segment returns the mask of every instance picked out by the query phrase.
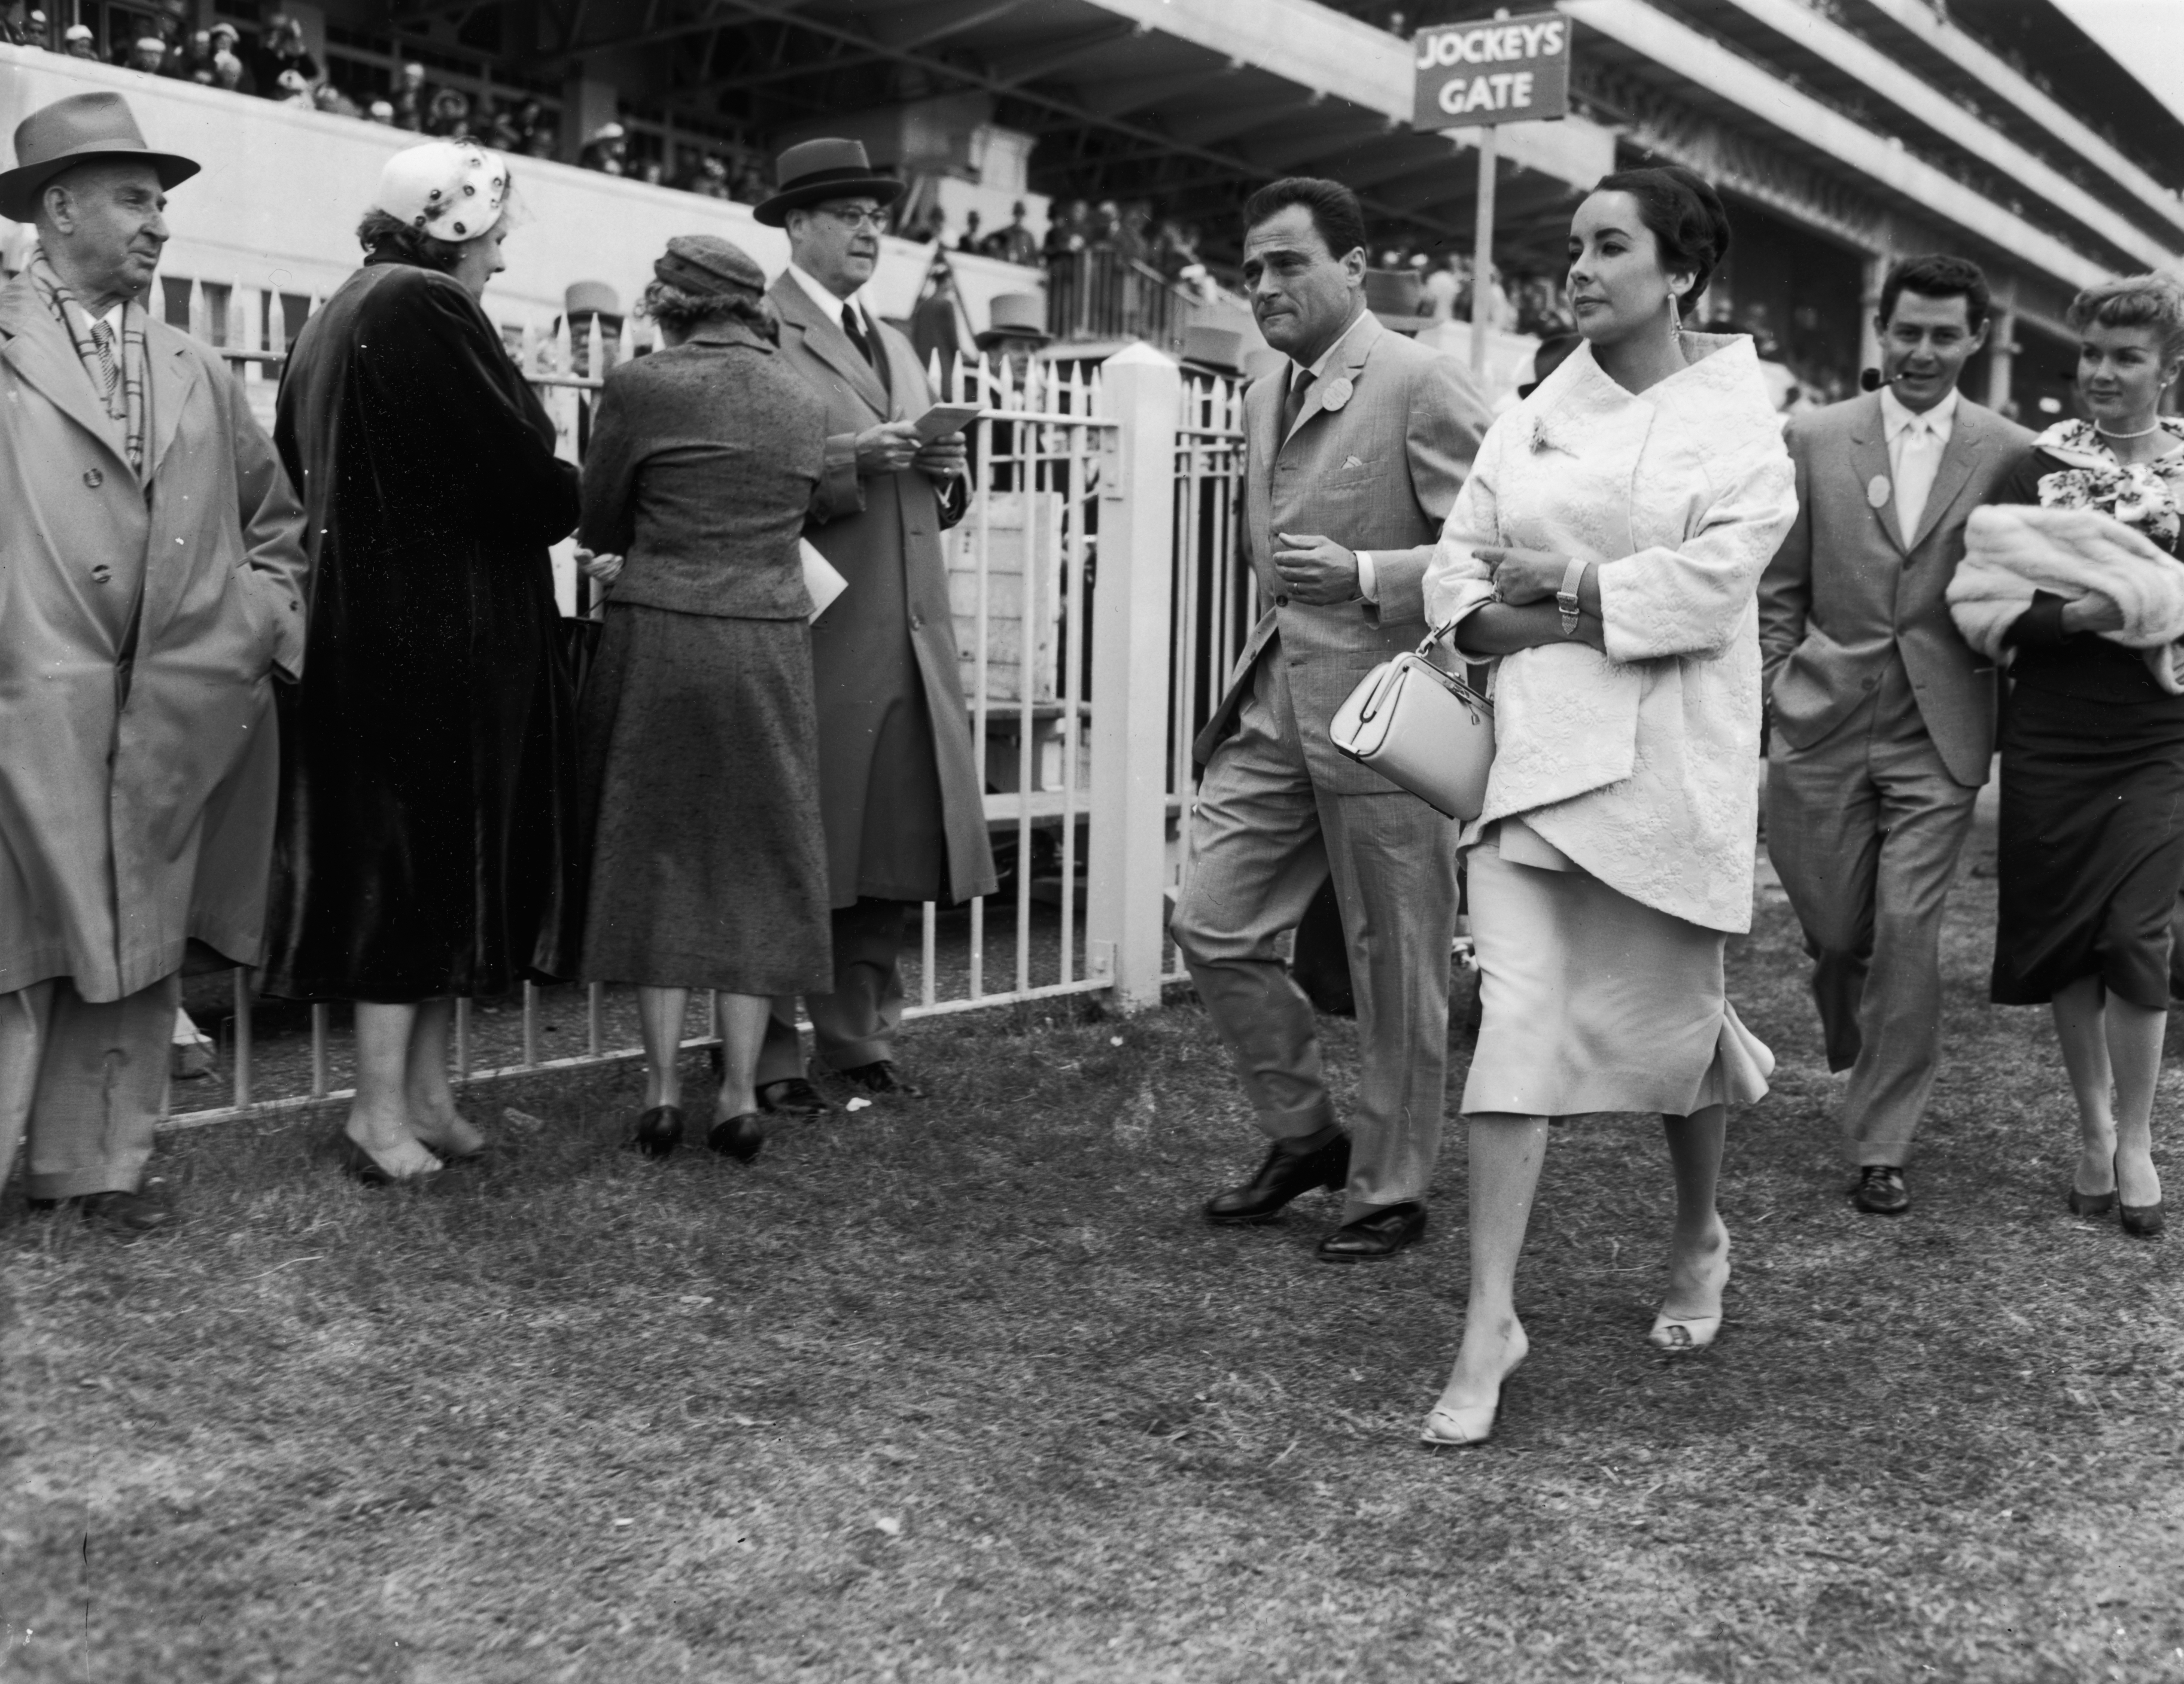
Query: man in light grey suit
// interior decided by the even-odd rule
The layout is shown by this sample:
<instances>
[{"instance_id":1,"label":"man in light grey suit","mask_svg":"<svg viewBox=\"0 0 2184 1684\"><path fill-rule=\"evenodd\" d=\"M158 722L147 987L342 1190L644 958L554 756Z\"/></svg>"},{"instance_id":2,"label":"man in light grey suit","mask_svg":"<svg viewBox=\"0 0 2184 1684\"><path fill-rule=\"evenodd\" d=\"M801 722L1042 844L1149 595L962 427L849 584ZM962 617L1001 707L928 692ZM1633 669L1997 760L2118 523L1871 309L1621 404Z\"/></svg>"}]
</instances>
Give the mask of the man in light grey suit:
<instances>
[{"instance_id":1,"label":"man in light grey suit","mask_svg":"<svg viewBox=\"0 0 2184 1684\"><path fill-rule=\"evenodd\" d=\"M1761 582L1762 643L1772 730L1766 810L1769 851L1805 933L1830 1070L1850 1071L1841 1121L1846 1151L1860 1172L1851 1195L1861 1210L1893 1215L1909 1208L1903 1170L1937 1070L1940 1020L1939 938L1945 900L1994 748L1995 674L1957 635L1945 602L1970 510L1989 499L2031 435L1956 392L1960 372L1986 338L1989 292L1980 269L1962 258L1924 256L1897 264L1885 280L1878 321L1884 353L1880 390L1797 419L1788 431L1800 511Z\"/></svg>"},{"instance_id":2,"label":"man in light grey suit","mask_svg":"<svg viewBox=\"0 0 2184 1684\"><path fill-rule=\"evenodd\" d=\"M1357 200L1338 183L1299 177L1264 187L1245 204L1245 270L1262 332L1291 362L1246 394L1245 541L1267 610L1252 631L1229 692L1195 748L1206 769L1193 815L1191 867L1172 927L1201 996L1230 1052L1272 1150L1251 1181L1209 1201L1205 1214L1216 1224L1266 1222L1309 1187L1346 1187L1343 1223L1318 1246L1323 1261L1388 1258L1419 1237L1443 1115L1449 960L1456 911L1455 825L1418 799L1340 755L1328 736L1328 720L1372 667L1424 639L1422 576L1490 416L1462 367L1384 329L1365 307L1365 229ZM1275 949L1331 873L1348 937L1362 1055L1357 1112L1346 1135L1326 1087L1314 1014Z\"/></svg>"}]
</instances>

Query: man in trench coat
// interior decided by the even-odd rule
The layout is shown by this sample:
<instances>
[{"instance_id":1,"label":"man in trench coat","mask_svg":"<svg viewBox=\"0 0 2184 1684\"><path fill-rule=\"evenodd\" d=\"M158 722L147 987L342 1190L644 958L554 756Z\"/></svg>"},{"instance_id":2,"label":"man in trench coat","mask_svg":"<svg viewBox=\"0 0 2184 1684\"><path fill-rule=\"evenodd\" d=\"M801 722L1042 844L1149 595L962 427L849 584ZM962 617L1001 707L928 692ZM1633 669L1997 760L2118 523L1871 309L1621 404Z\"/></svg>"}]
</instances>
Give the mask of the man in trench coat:
<instances>
[{"instance_id":1,"label":"man in trench coat","mask_svg":"<svg viewBox=\"0 0 2184 1684\"><path fill-rule=\"evenodd\" d=\"M915 1095L894 1069L894 1039L903 1003L897 961L908 907L928 899L945 903L992 892L996 882L958 665L941 532L965 512L965 449L960 436L922 446L911 424L933 401L910 342L867 308L861 291L876 266L883 217L903 186L872 170L861 142L817 139L786 150L777 163L777 192L755 209L759 221L788 230L792 263L770 289L786 360L827 403L826 469L809 537L848 583L812 630L822 801L831 882L835 981L831 995L807 997L820 1063L866 1093ZM770 1110L809 1114L827 1103L804 1078L791 1000L777 1001L756 1076L760 1103Z\"/></svg>"},{"instance_id":2,"label":"man in trench coat","mask_svg":"<svg viewBox=\"0 0 2184 1684\"><path fill-rule=\"evenodd\" d=\"M0 1182L28 1130L28 1192L35 1205L75 1202L86 1215L128 1232L164 1227L174 1213L139 1189L166 1095L169 1052L184 966L254 964L259 957L278 769L270 680L300 669L304 636L302 514L270 444L217 354L147 314L142 305L166 237L164 191L197 172L190 160L149 150L120 95L92 92L34 111L15 131L16 167L0 175L0 215L37 224L39 250L0 293Z\"/></svg>"}]
</instances>

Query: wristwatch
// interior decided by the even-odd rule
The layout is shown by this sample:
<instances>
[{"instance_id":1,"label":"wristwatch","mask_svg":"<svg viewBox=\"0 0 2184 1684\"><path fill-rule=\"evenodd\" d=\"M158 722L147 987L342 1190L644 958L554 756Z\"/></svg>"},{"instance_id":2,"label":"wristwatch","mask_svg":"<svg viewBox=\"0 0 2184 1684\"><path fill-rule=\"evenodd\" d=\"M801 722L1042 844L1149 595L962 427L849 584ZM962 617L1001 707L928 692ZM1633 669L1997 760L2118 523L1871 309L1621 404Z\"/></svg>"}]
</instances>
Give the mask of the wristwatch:
<instances>
[{"instance_id":1,"label":"wristwatch","mask_svg":"<svg viewBox=\"0 0 2184 1684\"><path fill-rule=\"evenodd\" d=\"M1568 564L1561 586L1555 595L1555 603L1560 617L1560 628L1563 636L1571 636L1576 633L1581 614L1581 603L1579 593L1586 562L1581 558L1573 558Z\"/></svg>"}]
</instances>

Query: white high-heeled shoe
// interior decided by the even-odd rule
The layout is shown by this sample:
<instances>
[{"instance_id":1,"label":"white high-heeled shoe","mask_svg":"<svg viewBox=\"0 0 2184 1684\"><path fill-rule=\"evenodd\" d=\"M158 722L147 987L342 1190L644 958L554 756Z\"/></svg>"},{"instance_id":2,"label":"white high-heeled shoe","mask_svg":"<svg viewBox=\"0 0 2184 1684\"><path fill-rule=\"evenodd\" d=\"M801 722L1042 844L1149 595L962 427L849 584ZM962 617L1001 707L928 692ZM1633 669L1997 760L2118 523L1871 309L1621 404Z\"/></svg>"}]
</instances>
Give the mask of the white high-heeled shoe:
<instances>
[{"instance_id":1,"label":"white high-heeled shoe","mask_svg":"<svg viewBox=\"0 0 2184 1684\"><path fill-rule=\"evenodd\" d=\"M1512 1342L1515 1353L1497 1383L1494 1400L1488 1403L1454 1407L1437 1403L1424 1420L1419 1442L1433 1448L1473 1446L1485 1442L1491 1437L1503 1388L1529 1353L1529 1341L1520 1326Z\"/></svg>"},{"instance_id":2,"label":"white high-heeled shoe","mask_svg":"<svg viewBox=\"0 0 2184 1684\"><path fill-rule=\"evenodd\" d=\"M1663 1308L1658 1314L1647 1336L1649 1342L1658 1349L1674 1353L1694 1351L1709 1347L1717 1336L1724 1319L1719 1310L1708 1317L1673 1317ZM1716 1297L1724 1289L1730 1273L1729 1259L1730 1242L1725 1228L1719 1259L1719 1284Z\"/></svg>"}]
</instances>

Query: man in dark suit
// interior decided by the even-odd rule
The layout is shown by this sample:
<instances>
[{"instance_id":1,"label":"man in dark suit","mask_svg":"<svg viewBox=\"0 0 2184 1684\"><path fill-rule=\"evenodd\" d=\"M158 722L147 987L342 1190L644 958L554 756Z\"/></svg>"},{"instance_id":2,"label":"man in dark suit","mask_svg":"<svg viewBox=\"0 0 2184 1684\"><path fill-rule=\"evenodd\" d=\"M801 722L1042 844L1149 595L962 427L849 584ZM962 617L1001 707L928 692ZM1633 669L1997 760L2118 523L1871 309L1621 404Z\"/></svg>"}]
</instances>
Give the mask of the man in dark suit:
<instances>
[{"instance_id":1,"label":"man in dark suit","mask_svg":"<svg viewBox=\"0 0 2184 1684\"><path fill-rule=\"evenodd\" d=\"M1196 748L1206 770L1193 811L1191 866L1172 926L1201 997L1228 1048L1272 1149L1253 1180L1208 1202L1205 1214L1217 1225L1267 1221L1311 1187L1346 1188L1342 1225L1319 1244L1323 1261L1388 1258L1420 1237L1444 1109L1447 996L1457 900L1454 822L1339 753L1328 736L1328 720L1373 666L1424 639L1422 576L1490 417L1462 367L1384 329L1366 308L1364 225L1356 197L1334 182L1297 177L1264 187L1245 204L1245 271L1260 330L1290 361L1251 387L1246 398L1245 541L1266 610L1248 640L1229 692ZM1332 875L1348 942L1362 1054L1357 1111L1346 1133L1326 1087L1313 1011L1275 949Z\"/></svg>"},{"instance_id":2,"label":"man in dark suit","mask_svg":"<svg viewBox=\"0 0 2184 1684\"><path fill-rule=\"evenodd\" d=\"M1846 1152L1859 1170L1852 1200L1869 1214L1896 1214L1909 1208L1903 1171L1938 1066L1940 1014L1939 939L1945 900L1994 749L1995 674L1957 635L1944 594L1964 549L1964 525L2031 441L2026 431L1958 394L1959 374L1988 334L1989 288L1978 266L1954 257L1920 257L1897 263L1885 279L1877 321L1884 353L1880 390L1797 418L1787 435L1797 475L1798 514L1760 586L1764 683L1772 722L1767 803L1768 850L1805 932L1830 1070L1850 1071L1841 1121Z\"/></svg>"},{"instance_id":3,"label":"man in dark suit","mask_svg":"<svg viewBox=\"0 0 2184 1684\"><path fill-rule=\"evenodd\" d=\"M811 537L848 585L812 629L822 800L833 912L834 989L807 998L819 1062L855 1089L878 1096L915 1096L895 1067L894 1041L903 1004L897 962L907 908L928 900L948 903L992 892L996 883L958 664L941 533L966 513L966 447L960 435L922 444L912 424L933 400L909 341L868 308L862 293L876 267L886 214L903 184L873 171L859 142L816 139L788 149L777 159L776 193L755 208L758 221L788 231L792 262L767 293L780 320L782 355L827 401L827 464ZM777 1000L757 1073L758 1098L766 1109L808 1114L827 1105L805 1076L791 999Z\"/></svg>"}]
</instances>

